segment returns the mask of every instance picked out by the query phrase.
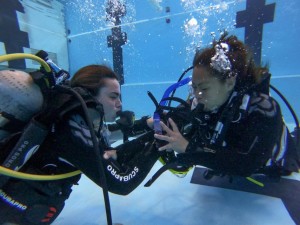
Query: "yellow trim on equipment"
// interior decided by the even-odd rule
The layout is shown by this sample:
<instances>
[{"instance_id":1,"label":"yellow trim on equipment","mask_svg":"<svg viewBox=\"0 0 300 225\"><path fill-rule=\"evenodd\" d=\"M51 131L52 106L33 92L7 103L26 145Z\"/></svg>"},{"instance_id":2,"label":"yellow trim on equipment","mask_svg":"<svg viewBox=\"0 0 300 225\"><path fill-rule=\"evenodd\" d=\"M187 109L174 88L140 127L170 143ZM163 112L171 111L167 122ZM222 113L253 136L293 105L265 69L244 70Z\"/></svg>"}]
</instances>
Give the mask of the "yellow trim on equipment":
<instances>
[{"instance_id":1,"label":"yellow trim on equipment","mask_svg":"<svg viewBox=\"0 0 300 225\"><path fill-rule=\"evenodd\" d=\"M264 187L264 184L250 177L246 177L247 180L261 187Z\"/></svg>"},{"instance_id":2,"label":"yellow trim on equipment","mask_svg":"<svg viewBox=\"0 0 300 225\"><path fill-rule=\"evenodd\" d=\"M182 178L186 176L187 174L193 167L190 167L188 168L184 171L178 171L174 169L168 169L169 171L178 177ZM159 157L159 161L164 165L166 164L164 160L163 161L162 157Z\"/></svg>"}]
</instances>

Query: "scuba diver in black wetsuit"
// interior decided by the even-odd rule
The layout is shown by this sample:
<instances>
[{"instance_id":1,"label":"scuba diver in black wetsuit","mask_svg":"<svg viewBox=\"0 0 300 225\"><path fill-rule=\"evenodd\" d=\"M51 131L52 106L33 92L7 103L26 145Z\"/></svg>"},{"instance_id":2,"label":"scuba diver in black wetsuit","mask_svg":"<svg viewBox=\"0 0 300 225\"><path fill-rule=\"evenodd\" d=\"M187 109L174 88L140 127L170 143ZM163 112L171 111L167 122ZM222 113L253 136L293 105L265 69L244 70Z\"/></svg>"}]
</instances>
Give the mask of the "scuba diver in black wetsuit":
<instances>
[{"instance_id":1,"label":"scuba diver in black wetsuit","mask_svg":"<svg viewBox=\"0 0 300 225\"><path fill-rule=\"evenodd\" d=\"M193 63L192 88L194 97L190 102L192 109L190 121L190 126L186 125L186 131L182 131L182 126L178 126L171 117L164 123L160 123L166 134L155 134L155 138L167 142L158 150L174 150L177 154L172 166L167 168L175 168L180 165L188 167L195 165L200 165L206 167L216 175L237 175L247 177L254 173L264 173L271 176L287 175L299 171L299 153L286 126L283 121L281 111L277 102L269 96L268 69L256 67L245 45L234 36L228 36L226 32L219 40L214 42L212 47L196 52ZM145 186L148 186L159 176L155 175ZM214 175L207 174L207 178Z\"/></svg>"},{"instance_id":2,"label":"scuba diver in black wetsuit","mask_svg":"<svg viewBox=\"0 0 300 225\"><path fill-rule=\"evenodd\" d=\"M105 123L114 121L121 110L120 91L120 86L115 73L105 66L97 65L89 65L76 72L69 84L72 89L76 89L87 103L87 111L99 142L98 150L100 155L98 157L93 148L94 144L93 136L89 129L89 125L79 101L69 94L58 93L50 96L46 109L34 118L41 126L50 127L49 132L38 150L19 171L32 174L49 175L67 173L78 169L97 184L111 192L122 195L127 195L141 183L159 157L159 153L153 144L153 133L147 124L147 117L143 118L128 129L136 132L141 131L145 133L132 141L122 144L114 149L109 146L109 132ZM11 223L20 225L51 224L63 209L65 201L71 193L71 187L79 181L80 174L66 179L50 181L34 181L11 178L2 185L0 191L0 224ZM1 149L1 163L9 155L3 151L11 149L9 143ZM101 172L101 163L104 169L105 178ZM127 126L123 124L123 128Z\"/></svg>"}]
</instances>

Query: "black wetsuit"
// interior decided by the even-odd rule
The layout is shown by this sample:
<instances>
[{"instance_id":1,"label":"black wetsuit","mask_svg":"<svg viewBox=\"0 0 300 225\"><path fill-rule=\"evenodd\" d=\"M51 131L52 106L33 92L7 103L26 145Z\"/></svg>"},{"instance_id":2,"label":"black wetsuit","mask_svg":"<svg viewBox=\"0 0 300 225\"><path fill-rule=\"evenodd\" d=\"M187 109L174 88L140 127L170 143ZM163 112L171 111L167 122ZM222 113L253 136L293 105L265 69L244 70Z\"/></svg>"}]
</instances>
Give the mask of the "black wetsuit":
<instances>
[{"instance_id":1,"label":"black wetsuit","mask_svg":"<svg viewBox=\"0 0 300 225\"><path fill-rule=\"evenodd\" d=\"M217 145L211 142L217 122L219 121L227 103L226 103L216 111L212 112L197 112L193 119L191 132L187 136L189 143L185 153L176 155L180 161L196 165L201 165L209 168L213 170L217 173L224 174L247 176L259 171L264 168L269 160L276 164L281 164L292 171L294 169L298 171L297 165L284 160L277 161L281 156L281 146L291 149L288 151L294 151L294 147L290 139L291 138L283 122L280 108L277 102L269 96L264 94L254 92L250 94L250 103L246 112L242 113L238 110L229 123L224 138L221 143ZM288 135L282 139L283 133Z\"/></svg>"},{"instance_id":2,"label":"black wetsuit","mask_svg":"<svg viewBox=\"0 0 300 225\"><path fill-rule=\"evenodd\" d=\"M20 171L36 174L60 174L70 172L75 170L79 170L97 184L102 187L102 180L99 171L99 161L94 151L90 132L81 111L77 110L67 114L59 123L55 125L54 130L47 137L36 154L24 166ZM65 200L68 198L72 190L71 187L79 181L80 175L61 180L41 182L15 179L11 178L5 186L0 191L0 224L6 222L10 222L22 225L45 224L51 224L63 209ZM106 145L104 138L98 134L100 145L99 149L109 191L121 195L127 195L137 187L143 180L159 157L158 152L153 143L153 132L151 131L141 137L117 147L118 160L111 159L107 160L102 157L104 150L113 149Z\"/></svg>"}]
</instances>

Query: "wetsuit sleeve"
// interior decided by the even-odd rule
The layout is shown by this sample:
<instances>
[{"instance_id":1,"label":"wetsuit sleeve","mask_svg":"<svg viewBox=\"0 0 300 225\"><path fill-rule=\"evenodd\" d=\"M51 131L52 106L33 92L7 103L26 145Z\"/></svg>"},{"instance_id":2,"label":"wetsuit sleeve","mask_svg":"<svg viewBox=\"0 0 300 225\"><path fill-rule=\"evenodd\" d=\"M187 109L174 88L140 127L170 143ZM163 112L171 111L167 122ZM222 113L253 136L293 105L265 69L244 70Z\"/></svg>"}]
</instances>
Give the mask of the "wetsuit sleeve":
<instances>
[{"instance_id":1,"label":"wetsuit sleeve","mask_svg":"<svg viewBox=\"0 0 300 225\"><path fill-rule=\"evenodd\" d=\"M222 173L223 172L236 175L248 176L255 171L265 165L267 161L271 158L273 148L281 135L283 124L280 109L277 103L272 99L267 96L261 96L260 98L253 100L250 107L248 116L236 123L231 123L225 138L226 145L217 147L218 146L205 145L200 140L200 136L194 135L190 141L185 153L178 155L179 159L184 162L193 163L197 165L202 165Z\"/></svg>"},{"instance_id":2,"label":"wetsuit sleeve","mask_svg":"<svg viewBox=\"0 0 300 225\"><path fill-rule=\"evenodd\" d=\"M109 191L117 194L126 195L135 189L145 178L148 174L152 167L159 157L159 153L153 141L145 141L145 137L153 140L153 132L150 132L145 134L145 135L131 141L125 143L117 148L117 153L118 157L117 160L104 160L104 165L107 176L106 176L108 185L109 187Z\"/></svg>"},{"instance_id":3,"label":"wetsuit sleeve","mask_svg":"<svg viewBox=\"0 0 300 225\"><path fill-rule=\"evenodd\" d=\"M152 167L158 158L158 152L151 143L144 139L138 139L134 142L123 145L118 148L118 160L107 160L103 158L103 152L107 150L103 145L99 144L99 149L101 157L100 160L96 155L93 146L90 132L83 118L79 115L72 115L62 124L60 126L57 132L57 138L59 154L62 158L73 165L84 173L88 177L98 185L102 187L102 180L100 175L101 163L102 162L106 176L107 185L109 191L117 194L126 195L132 191L141 183Z\"/></svg>"}]
</instances>

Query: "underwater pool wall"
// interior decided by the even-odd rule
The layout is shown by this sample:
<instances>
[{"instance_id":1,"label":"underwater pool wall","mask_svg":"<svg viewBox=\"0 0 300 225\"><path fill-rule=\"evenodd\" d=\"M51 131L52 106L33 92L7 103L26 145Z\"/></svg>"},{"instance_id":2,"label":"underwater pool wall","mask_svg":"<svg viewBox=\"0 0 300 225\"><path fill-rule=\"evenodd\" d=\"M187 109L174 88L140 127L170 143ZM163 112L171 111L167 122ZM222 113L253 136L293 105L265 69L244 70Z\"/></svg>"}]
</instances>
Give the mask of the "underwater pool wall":
<instances>
[{"instance_id":1,"label":"underwater pool wall","mask_svg":"<svg viewBox=\"0 0 300 225\"><path fill-rule=\"evenodd\" d=\"M48 52L50 58L57 64L66 70L69 70L69 63L66 28L64 14L64 5L56 0L51 1L39 0L25 0L21 1L15 0L2 0L0 9L0 54L23 53L35 54L37 51L42 50ZM40 68L40 64L33 60L29 59L16 60L0 63L0 69L10 68L24 70L35 70Z\"/></svg>"}]
</instances>

